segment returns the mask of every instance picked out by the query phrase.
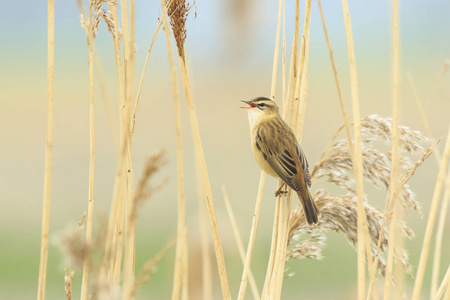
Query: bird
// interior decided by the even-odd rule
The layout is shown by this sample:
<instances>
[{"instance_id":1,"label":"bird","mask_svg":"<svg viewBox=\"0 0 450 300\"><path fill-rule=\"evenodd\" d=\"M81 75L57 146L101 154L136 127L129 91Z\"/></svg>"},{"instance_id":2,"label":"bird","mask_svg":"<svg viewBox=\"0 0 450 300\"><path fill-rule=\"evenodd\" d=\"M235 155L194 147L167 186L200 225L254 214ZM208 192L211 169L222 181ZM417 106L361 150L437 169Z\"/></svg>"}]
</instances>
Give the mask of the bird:
<instances>
[{"instance_id":1,"label":"bird","mask_svg":"<svg viewBox=\"0 0 450 300\"><path fill-rule=\"evenodd\" d=\"M243 107L248 110L252 150L256 160L261 169L266 173L277 179L281 179L283 183L275 193L275 197L279 195L284 185L288 186L297 193L299 200L302 205L307 222L309 225L318 223L319 211L308 189L311 185L311 180L308 163L305 155L297 140L293 131L280 115L279 108L275 102L266 97L258 97L249 101L241 100L249 106Z\"/></svg>"}]
</instances>

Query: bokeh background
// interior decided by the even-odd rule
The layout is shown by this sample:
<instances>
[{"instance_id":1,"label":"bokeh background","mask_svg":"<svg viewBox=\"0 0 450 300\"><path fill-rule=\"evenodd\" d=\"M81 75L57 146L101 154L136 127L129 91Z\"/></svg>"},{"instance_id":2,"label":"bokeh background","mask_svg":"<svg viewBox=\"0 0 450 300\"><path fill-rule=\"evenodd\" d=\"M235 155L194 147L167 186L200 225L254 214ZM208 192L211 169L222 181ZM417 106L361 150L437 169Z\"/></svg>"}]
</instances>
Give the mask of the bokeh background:
<instances>
[{"instance_id":1,"label":"bokeh background","mask_svg":"<svg viewBox=\"0 0 450 300\"><path fill-rule=\"evenodd\" d=\"M239 108L241 100L269 94L275 39L278 1L212 1L196 0L197 18L192 10L187 25L186 49L190 75L228 269L232 295L237 295L242 268L221 193L221 185L226 185L246 245L250 229L260 172L250 150L247 114ZM45 1L2 1L0 13L0 253L0 299L32 299L36 296L39 261L44 162L46 111L47 9ZM56 1L55 36L55 91L53 169L47 299L64 299L64 263L57 245L58 236L74 227L87 207L89 155L89 73L85 31L81 27L76 1ZM160 33L151 54L138 110L133 144L135 177L139 176L145 157L161 148L167 149L168 163L155 179L155 183L169 176L168 186L151 198L140 211L137 226L137 270L176 233L176 172L174 114L165 38ZM401 122L419 131L424 129L406 77L410 71L421 97L435 137L447 136L450 107L450 74L439 75L446 59L450 57L450 1L438 0L428 4L416 0L400 2ZM349 1L357 62L362 116L372 114L391 115L392 56L391 1ZM311 22L308 101L302 145L311 164L315 163L335 131L343 122L317 4L313 1ZM343 236L329 232L323 261L302 260L287 263L287 267L297 274L284 282L283 299L353 299L356 291L356 253ZM96 167L95 172L95 216L109 213L117 164L113 139L97 80L95 104ZM199 229L193 150L185 102L182 97L184 151L191 266L191 291L193 299L198 299L195 286L201 282L200 266ZM322 3L347 105L351 105L347 49L341 2L325 0ZM269 252L274 203L275 180L268 178L252 267L258 283L262 287ZM136 0L136 79L140 75L149 43L160 13L159 1ZM95 41L107 84L109 99L118 123L118 93L112 39L102 23ZM173 248L159 265L156 275L138 294L138 299L168 299L171 293L174 253ZM429 158L410 182L427 215L437 175L435 158ZM413 213L405 218L418 235L406 243L413 266L417 266L426 221ZM290 48L294 27L294 1L287 1L287 43ZM367 189L371 204L381 209L385 208L383 192ZM450 241L445 237L441 271L449 264ZM80 272L74 280L74 297L79 295ZM219 282L214 280L216 296L220 297ZM429 275L425 280L425 290L429 289ZM278 88L277 99L282 95ZM446 237L450 229L447 223Z\"/></svg>"}]
</instances>

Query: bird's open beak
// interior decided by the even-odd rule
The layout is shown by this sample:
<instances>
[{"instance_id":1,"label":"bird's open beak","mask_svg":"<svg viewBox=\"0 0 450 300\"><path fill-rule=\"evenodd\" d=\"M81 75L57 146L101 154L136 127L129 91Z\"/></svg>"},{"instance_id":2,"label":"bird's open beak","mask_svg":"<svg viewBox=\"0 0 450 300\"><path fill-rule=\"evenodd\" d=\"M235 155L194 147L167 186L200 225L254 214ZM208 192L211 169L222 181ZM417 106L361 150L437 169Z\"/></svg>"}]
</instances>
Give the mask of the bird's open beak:
<instances>
[{"instance_id":1,"label":"bird's open beak","mask_svg":"<svg viewBox=\"0 0 450 300\"><path fill-rule=\"evenodd\" d=\"M241 100L241 102L243 102L249 105L248 107L240 107L243 108L248 109L256 107L256 106L249 102L250 101Z\"/></svg>"}]
</instances>

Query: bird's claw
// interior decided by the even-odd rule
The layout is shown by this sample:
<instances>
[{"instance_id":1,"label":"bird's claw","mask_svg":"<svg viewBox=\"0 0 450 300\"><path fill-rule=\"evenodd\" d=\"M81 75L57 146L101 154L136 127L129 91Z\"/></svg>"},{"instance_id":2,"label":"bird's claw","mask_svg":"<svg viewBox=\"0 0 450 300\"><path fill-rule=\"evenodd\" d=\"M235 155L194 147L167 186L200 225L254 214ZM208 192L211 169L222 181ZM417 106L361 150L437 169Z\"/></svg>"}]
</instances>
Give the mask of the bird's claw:
<instances>
[{"instance_id":1,"label":"bird's claw","mask_svg":"<svg viewBox=\"0 0 450 300\"><path fill-rule=\"evenodd\" d=\"M282 193L286 194L289 192L286 190L279 190L275 192L275 197L277 197L282 194L284 194Z\"/></svg>"}]
</instances>

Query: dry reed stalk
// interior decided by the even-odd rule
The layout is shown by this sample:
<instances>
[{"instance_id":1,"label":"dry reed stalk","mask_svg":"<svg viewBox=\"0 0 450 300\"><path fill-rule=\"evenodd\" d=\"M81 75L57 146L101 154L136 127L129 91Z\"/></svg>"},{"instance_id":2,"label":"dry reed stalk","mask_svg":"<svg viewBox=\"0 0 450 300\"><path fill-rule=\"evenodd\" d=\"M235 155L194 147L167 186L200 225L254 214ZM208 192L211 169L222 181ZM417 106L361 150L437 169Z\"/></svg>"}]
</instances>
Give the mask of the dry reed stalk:
<instances>
[{"instance_id":1,"label":"dry reed stalk","mask_svg":"<svg viewBox=\"0 0 450 300\"><path fill-rule=\"evenodd\" d=\"M322 7L320 0L317 0L321 16L322 23L327 44L332 65L333 71L341 108L343 115L346 132L349 143L349 149L352 157L354 156L352 144L352 136L351 138L349 119L347 115L342 91L339 78L331 44L328 33ZM375 284L376 277L375 268L369 264L369 268L371 281L371 286ZM373 293L374 299L378 299L378 290L374 288ZM369 242L367 239L366 244L366 253L367 251L370 258L371 254L368 251ZM372 294L369 287L368 295Z\"/></svg>"},{"instance_id":2,"label":"dry reed stalk","mask_svg":"<svg viewBox=\"0 0 450 300\"><path fill-rule=\"evenodd\" d=\"M279 222L279 210L281 202L278 197L275 207L274 226L271 242L271 247L268 265L263 290L263 298L268 291L269 282L270 282L274 268L275 253L278 242L278 232L277 230ZM283 107L283 116L286 120L289 104L289 93L286 94L285 76L286 64L285 57L286 59L285 18L285 7L284 5L283 18L283 93L283 97L282 101ZM289 82L287 86L291 86L291 74L293 73L294 65L293 61L296 59L298 44L298 31L299 15L298 6L297 4L296 15L296 27L297 31L294 35L294 39L292 49L290 66L289 77ZM259 218L259 206L262 198L264 185L266 176L265 172L261 172L260 184L259 186L256 206L254 215ZM275 96L276 85L272 84L271 97ZM251 239L248 246L253 246L254 240L251 235ZM278 43L276 41L276 47L278 47ZM281 21L278 18L278 23ZM274 51L278 53L278 50ZM274 69L275 72L278 69ZM255 222L255 217L253 221Z\"/></svg>"},{"instance_id":3,"label":"dry reed stalk","mask_svg":"<svg viewBox=\"0 0 450 300\"><path fill-rule=\"evenodd\" d=\"M311 11L312 1L309 0L305 2L305 20L304 24L301 48L300 63L299 72L301 72L301 76L298 76L298 80L296 88L295 98L297 105L295 106L294 117L295 118L291 118L293 123L291 125L293 129L296 134L298 142L301 144L302 140L304 120L304 116L306 112L307 89L308 87L307 81L308 77L309 45L310 20L311 16Z\"/></svg>"},{"instance_id":4,"label":"dry reed stalk","mask_svg":"<svg viewBox=\"0 0 450 300\"><path fill-rule=\"evenodd\" d=\"M450 198L450 172L448 170L446 180L446 187L440 211L440 214L437 228L436 235L435 249L433 257L433 264L431 282L431 290L430 299L434 299L437 288L437 284L439 276L440 263L441 257L443 236L444 234L446 217Z\"/></svg>"},{"instance_id":5,"label":"dry reed stalk","mask_svg":"<svg viewBox=\"0 0 450 300\"><path fill-rule=\"evenodd\" d=\"M277 252L280 247L280 240L282 237L280 236L281 228L283 221L283 213L285 210L284 202L287 196L283 195L281 197L277 197L274 222L272 233L272 243L270 253L270 257L268 267L266 273L266 278L264 282L263 292L261 299L274 299L275 288L277 279L276 274L278 271L277 256Z\"/></svg>"},{"instance_id":6,"label":"dry reed stalk","mask_svg":"<svg viewBox=\"0 0 450 300\"><path fill-rule=\"evenodd\" d=\"M297 69L298 72L293 101L291 104L290 120L290 125L296 135L297 139L300 144L302 139L303 125L306 108L307 86L308 55L309 51L309 34L311 10L311 1L305 1L305 16L300 54L299 65ZM275 273L275 293L273 296L278 299L281 298L282 285L285 271L285 265L286 261L290 219L292 208L293 194L291 190L287 196L286 210L283 216L279 215L283 219L281 230L277 236L281 236L277 249L278 263L278 268ZM269 287L269 298L271 298L270 289Z\"/></svg>"},{"instance_id":7,"label":"dry reed stalk","mask_svg":"<svg viewBox=\"0 0 450 300\"><path fill-rule=\"evenodd\" d=\"M172 2L168 9L171 23L177 46L179 62L188 109L191 126L194 142L195 150L200 163L200 167L207 206L209 214L211 228L213 233L213 238L218 268L222 291L223 299L231 299L228 281L222 246L220 240L219 232L210 183L202 143L195 106L194 104L188 76L184 48L184 43L186 36L185 24L189 8L184 0L178 0ZM162 0L161 5L164 6L164 2ZM165 18L168 14L164 13Z\"/></svg>"},{"instance_id":8,"label":"dry reed stalk","mask_svg":"<svg viewBox=\"0 0 450 300\"><path fill-rule=\"evenodd\" d=\"M433 298L431 299L440 300L443 295L445 290L447 289L447 294L449 289L448 288L450 280L450 266L449 266L443 279L440 285L438 290L436 292L436 296Z\"/></svg>"},{"instance_id":9,"label":"dry reed stalk","mask_svg":"<svg viewBox=\"0 0 450 300\"><path fill-rule=\"evenodd\" d=\"M389 240L387 261L386 276L384 290L384 299L389 299L390 295L393 275L394 257L394 252L398 244L397 239L402 237L397 234L398 223L402 221L398 218L397 211L399 207L398 202L394 203L393 204L394 194L399 184L399 158L401 149L399 149L399 138L400 134L399 129L399 72L399 41L398 18L398 0L394 0L393 5L393 96L393 114L392 146L391 165L391 172L389 188L392 211L392 220L389 226Z\"/></svg>"},{"instance_id":10,"label":"dry reed stalk","mask_svg":"<svg viewBox=\"0 0 450 300\"><path fill-rule=\"evenodd\" d=\"M90 77L90 171L88 217L86 236L89 242L92 234L93 210L94 207L93 194L95 155L94 148L94 125L93 88L95 57L95 44L94 40L98 31L100 20L103 19L112 35L119 37L119 35L114 29L115 24L112 17L107 10L102 9L103 4L111 2L108 0L94 0L89 2L89 16L86 16L86 11L83 6L82 1L78 0L77 2L81 15L81 26L85 29L86 33L89 53ZM89 259L90 253L86 252L82 282L82 294L81 296L84 300L87 296L87 289L90 258ZM104 96L107 112L108 110L108 104L104 86L104 82L101 82L102 92ZM102 80L102 74L100 65L97 61L97 67L99 71L99 76ZM112 118L109 115L108 117L111 123ZM88 247L86 251L89 251Z\"/></svg>"},{"instance_id":11,"label":"dry reed stalk","mask_svg":"<svg viewBox=\"0 0 450 300\"><path fill-rule=\"evenodd\" d=\"M327 44L328 48L334 76L337 90L340 104L344 120L344 123L348 140L350 146L351 144L352 137L351 136L350 129L349 120L347 115L345 106L343 93L341 87L336 65L331 44L328 33L322 7L320 0L317 0L320 12L322 23ZM353 153L353 149L351 145L349 148L351 153Z\"/></svg>"},{"instance_id":12,"label":"dry reed stalk","mask_svg":"<svg viewBox=\"0 0 450 300\"><path fill-rule=\"evenodd\" d=\"M434 295L437 288L438 281L438 277L440 265L440 257L443 229L445 222L440 220L445 220L446 215L447 211L442 209L441 209L436 237L436 241L433 259L433 265L431 281L430 297L434 300ZM434 140L429 122L422 104L423 102L420 97L416 87L413 79L410 73L408 73L407 76L414 97L416 101L417 106L421 116L423 124L427 132L429 139L433 142ZM434 152L437 164L439 166L441 160L441 156L438 148L434 146ZM437 83L443 74L447 71L448 66L448 62L447 60L437 79ZM442 204L442 208L446 207L446 202L448 202L444 195L444 199ZM447 182L449 181L448 178L450 172L447 176Z\"/></svg>"},{"instance_id":13,"label":"dry reed stalk","mask_svg":"<svg viewBox=\"0 0 450 300\"><path fill-rule=\"evenodd\" d=\"M443 186L445 175L446 169L448 164L450 153L450 125L449 130L443 156L442 157L438 177L436 183L434 194L432 200L425 234L422 248L415 281L412 298L413 300L417 300L420 298L420 294L428 256L429 251L432 232L440 198L441 193Z\"/></svg>"},{"instance_id":14,"label":"dry reed stalk","mask_svg":"<svg viewBox=\"0 0 450 300\"><path fill-rule=\"evenodd\" d=\"M178 197L178 212L177 235L176 253L174 271L172 291L172 299L179 299L181 294L182 293L188 293L186 284L182 286L182 281L187 282L187 275L183 276L181 275L188 273L187 267L183 267L183 262L188 260L187 254L186 235L186 226L185 222L186 210L186 202L184 194L184 180L183 173L184 169L183 164L183 155L181 123L180 103L178 91L178 83L174 58L170 37L169 25L166 17L167 13L163 11L163 17L161 21L164 23L169 60L172 84L172 90L174 98L175 119L177 152L177 184L178 189L177 193Z\"/></svg>"},{"instance_id":15,"label":"dry reed stalk","mask_svg":"<svg viewBox=\"0 0 450 300\"><path fill-rule=\"evenodd\" d=\"M290 214L292 210L293 199L293 195L292 191L287 195L286 204L282 196L282 207L281 212L283 212L283 217L279 227L280 235L277 251L277 257L275 261L278 267L275 272L275 280L273 281L275 286L274 293L274 298L270 297L270 286L269 289L269 299L281 299L281 294L283 281L284 277L286 258L287 247L288 229L289 222L290 218Z\"/></svg>"},{"instance_id":16,"label":"dry reed stalk","mask_svg":"<svg viewBox=\"0 0 450 300\"><path fill-rule=\"evenodd\" d=\"M202 293L203 299L213 299L212 273L211 260L209 246L209 240L207 219L205 209L206 211L204 200L204 194L202 186L201 176L199 168L199 163L196 163L196 173L197 189L199 208L201 244L202 254Z\"/></svg>"},{"instance_id":17,"label":"dry reed stalk","mask_svg":"<svg viewBox=\"0 0 450 300\"><path fill-rule=\"evenodd\" d=\"M88 38L89 62L90 90L89 114L90 116L90 151L89 174L89 184L88 209L86 227L86 241L88 244L91 242L93 222L94 204L94 178L95 166L94 121L94 35L93 37L94 27L93 13L94 7L94 0L90 0L89 11L89 23L88 27L89 31L87 32ZM88 281L90 262L90 252L89 247L86 247L86 252L84 258L81 291L81 300L86 300L88 297Z\"/></svg>"},{"instance_id":18,"label":"dry reed stalk","mask_svg":"<svg viewBox=\"0 0 450 300\"><path fill-rule=\"evenodd\" d=\"M279 214L280 206L280 202L278 201L275 206L274 219L274 223L272 232L271 245L268 265L265 278L263 290L261 299L265 299L264 298L267 292L269 284L274 268L274 257L273 253L277 252L276 251L278 235L278 230L276 230L278 227L280 212Z\"/></svg>"},{"instance_id":19,"label":"dry reed stalk","mask_svg":"<svg viewBox=\"0 0 450 300\"><path fill-rule=\"evenodd\" d=\"M74 275L74 271L69 269L64 268L65 274L64 278L65 282L65 291L67 299L68 300L72 300L72 286Z\"/></svg>"},{"instance_id":20,"label":"dry reed stalk","mask_svg":"<svg viewBox=\"0 0 450 300\"><path fill-rule=\"evenodd\" d=\"M395 204L398 197L405 187L409 179L414 175L417 168L431 155L433 146L428 148L415 164L408 169L402 176L401 180L400 185L395 192L393 196L391 201L386 200L386 205L381 226L382 229L384 229L389 221L391 220L393 212L393 205ZM382 236L380 235L378 239L377 246L374 259L373 258L373 265L374 269L377 265L378 267L379 257L382 241ZM370 291L373 289L374 292L377 290L373 288L376 281L371 281L369 288L368 295L370 295ZM419 210L419 214L421 214Z\"/></svg>"},{"instance_id":21,"label":"dry reed stalk","mask_svg":"<svg viewBox=\"0 0 450 300\"><path fill-rule=\"evenodd\" d=\"M364 207L364 201L363 167L362 146L361 135L360 112L358 85L357 75L356 62L350 16L347 0L342 0L343 9L348 51L349 57L350 72L352 101L354 122L354 136L355 140L353 162L353 167L357 185L358 207L358 241L366 241L358 243L358 299L365 299L365 247L368 242L368 235L367 222Z\"/></svg>"},{"instance_id":22,"label":"dry reed stalk","mask_svg":"<svg viewBox=\"0 0 450 300\"><path fill-rule=\"evenodd\" d=\"M152 48L157 36L160 31L162 23L162 19L158 19L158 24L155 30L151 41L149 47L141 76L137 93L134 107L133 111L131 127L131 132L133 135L135 125L135 121L137 110L138 105L140 97L141 90L143 85L144 77L147 66Z\"/></svg>"},{"instance_id":23,"label":"dry reed stalk","mask_svg":"<svg viewBox=\"0 0 450 300\"><path fill-rule=\"evenodd\" d=\"M116 226L114 234L113 246L112 253L110 271L110 278L113 278L113 281L119 283L122 269L122 262L124 239L123 241L124 227L125 208L124 205L124 196L122 195L119 200Z\"/></svg>"},{"instance_id":24,"label":"dry reed stalk","mask_svg":"<svg viewBox=\"0 0 450 300\"><path fill-rule=\"evenodd\" d=\"M271 90L271 99L273 100L275 99L275 95L277 79L278 62L279 58L279 49L280 31L281 21L282 5L283 1L279 0L278 11L276 35L275 44L272 73Z\"/></svg>"},{"instance_id":25,"label":"dry reed stalk","mask_svg":"<svg viewBox=\"0 0 450 300\"><path fill-rule=\"evenodd\" d=\"M44 168L44 184L42 216L41 241L40 254L39 276L37 298L39 300L45 300L45 295L48 254L48 242L50 215L51 195L52 158L53 140L53 111L54 89L54 29L54 0L48 0L47 33L48 42L47 45L47 114L46 137L45 159Z\"/></svg>"},{"instance_id":26,"label":"dry reed stalk","mask_svg":"<svg viewBox=\"0 0 450 300\"><path fill-rule=\"evenodd\" d=\"M274 223L274 230L273 239L276 239L276 247L272 247L271 252L271 258L269 261L268 275L266 278L263 295L263 298L272 299L277 299L281 297L281 293L285 267L287 246L288 231L292 206L292 201L293 193L289 190L287 197L282 196L277 198L278 214L278 221L276 226ZM311 9L311 1L305 1L305 16L300 54L296 71L293 75L292 80L293 85L291 86L292 94L290 98L290 125L296 134L298 140L301 141L301 135L306 106L307 78L308 50L309 40L309 33ZM296 28L298 31L299 15L299 1L296 1ZM294 38L294 52L296 47L295 41L299 39ZM287 116L286 111L283 115Z\"/></svg>"},{"instance_id":27,"label":"dry reed stalk","mask_svg":"<svg viewBox=\"0 0 450 300\"><path fill-rule=\"evenodd\" d=\"M264 186L265 185L266 173L261 171L259 186L257 196L250 235L246 253L240 287L239 288L238 299L240 300L244 299L246 291L247 285L247 278L250 267L256 235L259 222ZM277 28L273 62L272 75L272 79L270 96L271 100L275 98L276 86L276 82L278 66L280 30L281 18L282 4L282 0L279 0L279 7L277 23ZM283 73L283 83L285 80L283 71ZM285 67L285 60L284 65Z\"/></svg>"},{"instance_id":28,"label":"dry reed stalk","mask_svg":"<svg viewBox=\"0 0 450 300\"><path fill-rule=\"evenodd\" d=\"M288 80L287 85L284 87L285 91L285 97L283 98L282 105L282 118L285 120L289 119L288 118L288 112L289 114L291 88L292 84L291 84L293 76L294 68L294 63L293 63L296 51L294 50L295 46L295 39L294 37L291 49L290 61L289 65ZM285 30L285 26L283 29Z\"/></svg>"},{"instance_id":29,"label":"dry reed stalk","mask_svg":"<svg viewBox=\"0 0 450 300\"><path fill-rule=\"evenodd\" d=\"M230 202L229 198L224 185L222 185L222 191L226 207L235 238L238 249L242 262L245 263L245 254L241 236L239 230ZM248 272L250 283L251 288L254 299L260 299L260 297L256 283L251 268Z\"/></svg>"},{"instance_id":30,"label":"dry reed stalk","mask_svg":"<svg viewBox=\"0 0 450 300\"><path fill-rule=\"evenodd\" d=\"M123 74L121 54L120 48L119 27L116 2L108 2L109 8L114 25L114 31L113 40L116 66L118 83L119 97L120 140L119 155L119 163L114 186L113 199L111 207L106 238L104 259L101 270L100 277L102 280L114 273L114 280L119 281L121 268L122 245L118 245L117 241L122 241L123 225L124 219L123 215L122 188L121 181L123 167L121 158L122 154L123 135L122 131L124 130L122 108L125 102L125 98ZM116 252L117 246L120 246L120 250ZM116 255L112 255L114 251Z\"/></svg>"},{"instance_id":31,"label":"dry reed stalk","mask_svg":"<svg viewBox=\"0 0 450 300\"><path fill-rule=\"evenodd\" d=\"M294 37L292 49L291 67L292 71L291 73L292 77L289 78L290 82L290 94L288 102L288 106L286 106L286 111L282 114L286 116L285 121L288 117L289 112L292 115L296 87L297 81L297 77L302 75L298 70L298 65L299 61L298 56L299 47L300 25L300 1L296 0L295 5L295 10L294 33ZM290 107L290 109L287 108Z\"/></svg>"},{"instance_id":32,"label":"dry reed stalk","mask_svg":"<svg viewBox=\"0 0 450 300\"><path fill-rule=\"evenodd\" d=\"M122 184L127 192L125 204L127 208L125 222L125 246L123 268L123 299L133 299L132 294L135 278L135 231L134 202L135 198L133 189L134 175L132 164L131 137L129 134L131 119L131 102L133 82L135 49L135 4L134 0L130 0L130 20L128 20L128 15L127 0L121 0L121 12L123 28L123 46L124 60L125 106L122 110L125 115L123 121L124 130L122 132L124 137L123 141L125 146L124 153L120 160L125 160L127 169L121 170L127 176L122 176ZM128 26L130 26L130 34L128 31Z\"/></svg>"}]
</instances>

